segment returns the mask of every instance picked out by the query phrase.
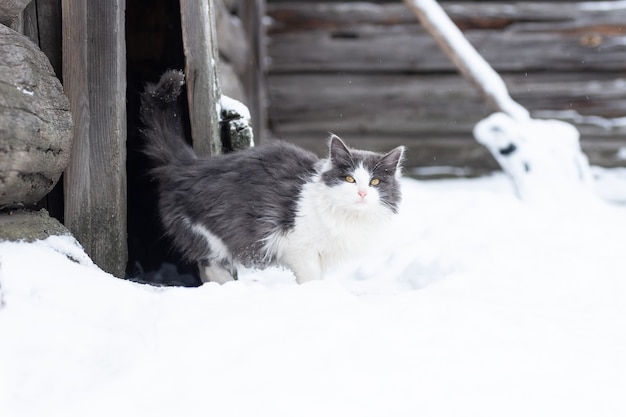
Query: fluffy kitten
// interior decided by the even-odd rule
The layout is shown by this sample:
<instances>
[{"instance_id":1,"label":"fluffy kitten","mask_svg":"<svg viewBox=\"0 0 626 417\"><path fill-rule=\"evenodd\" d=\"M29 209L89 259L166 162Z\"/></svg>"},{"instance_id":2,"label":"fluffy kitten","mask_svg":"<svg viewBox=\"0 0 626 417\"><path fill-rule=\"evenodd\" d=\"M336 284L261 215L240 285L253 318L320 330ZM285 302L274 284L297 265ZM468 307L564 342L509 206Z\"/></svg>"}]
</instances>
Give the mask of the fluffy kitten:
<instances>
[{"instance_id":1,"label":"fluffy kitten","mask_svg":"<svg viewBox=\"0 0 626 417\"><path fill-rule=\"evenodd\" d=\"M185 143L177 100L184 82L184 75L176 70L164 74L156 85L148 84L143 94L141 114L147 154L156 165L152 172L159 181L159 211L166 233L188 260L198 262L202 279L223 283L234 278L237 265L262 268L271 265L282 265L292 269L299 283L322 278L326 270L377 239L377 235L397 211L401 196L399 181L404 148L398 147L386 154L350 149L336 136L332 135L329 141L329 157L321 160L310 152L288 143L276 141L257 147L213 157L200 157Z\"/></svg>"}]
</instances>

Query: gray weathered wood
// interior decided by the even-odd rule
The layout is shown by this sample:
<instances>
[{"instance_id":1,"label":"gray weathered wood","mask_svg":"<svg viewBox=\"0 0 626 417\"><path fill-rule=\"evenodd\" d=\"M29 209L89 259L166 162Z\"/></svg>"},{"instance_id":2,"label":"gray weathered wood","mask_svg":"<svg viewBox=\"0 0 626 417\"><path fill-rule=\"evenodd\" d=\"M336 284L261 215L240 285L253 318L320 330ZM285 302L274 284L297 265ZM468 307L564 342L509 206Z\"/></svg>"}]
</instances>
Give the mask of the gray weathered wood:
<instances>
[{"instance_id":1,"label":"gray weathered wood","mask_svg":"<svg viewBox=\"0 0 626 417\"><path fill-rule=\"evenodd\" d=\"M246 1L240 2L239 11L245 30L249 46L249 57L246 72L243 77L243 82L248 100L247 104L250 110L252 119L252 128L257 142L261 143L266 135L267 125L267 90L266 67L266 29L264 25L264 20L266 13L266 9L265 0L256 0L254 1Z\"/></svg>"},{"instance_id":2,"label":"gray weathered wood","mask_svg":"<svg viewBox=\"0 0 626 417\"><path fill-rule=\"evenodd\" d=\"M29 4L31 0L0 0L0 24L10 27L13 25L20 16L25 7Z\"/></svg>"},{"instance_id":3,"label":"gray weathered wood","mask_svg":"<svg viewBox=\"0 0 626 417\"><path fill-rule=\"evenodd\" d=\"M72 138L72 123L68 99L64 96L62 87L45 55L26 37L0 24L0 107L0 208L35 204L53 188L69 161Z\"/></svg>"},{"instance_id":4,"label":"gray weathered wood","mask_svg":"<svg viewBox=\"0 0 626 417\"><path fill-rule=\"evenodd\" d=\"M405 4L413 11L421 24L438 44L440 48L453 63L459 72L471 83L490 105L494 111L502 112L517 120L525 120L529 118L529 112L510 97L506 85L500 76L467 40L461 31L452 21L436 0L423 0L419 2L412 0L405 0Z\"/></svg>"},{"instance_id":5,"label":"gray weathered wood","mask_svg":"<svg viewBox=\"0 0 626 417\"><path fill-rule=\"evenodd\" d=\"M231 14L222 0L214 1L216 12L216 33L218 41L218 49L220 54L220 58L228 62L236 72L240 76L244 74L249 63L250 48L242 22L237 16Z\"/></svg>"},{"instance_id":6,"label":"gray weathered wood","mask_svg":"<svg viewBox=\"0 0 626 417\"><path fill-rule=\"evenodd\" d=\"M192 136L194 149L200 154L207 155L215 155L221 153L220 131L219 124L219 100L221 93L219 84L217 64L219 60L217 45L215 7L213 1L205 0L180 0L184 50L186 62L186 67L185 71L187 87Z\"/></svg>"},{"instance_id":7,"label":"gray weathered wood","mask_svg":"<svg viewBox=\"0 0 626 417\"><path fill-rule=\"evenodd\" d=\"M468 82L457 75L456 69L407 7L400 2L367 2L345 1L322 2L270 1L267 8L272 23L269 28L269 120L275 136L305 144L322 142L329 131L363 141L381 148L399 142L409 144L409 163L467 165L464 155L486 155L474 141L471 132L474 124L492 112ZM589 2L490 2L442 2L442 6L478 50L502 76L512 97L538 118L556 118L575 124L581 133L581 144L593 163L609 166L626 165L626 161L618 155L626 136L626 23L626 7L602 8L609 4ZM446 140L444 147L435 144Z\"/></svg>"},{"instance_id":8,"label":"gray weathered wood","mask_svg":"<svg viewBox=\"0 0 626 417\"><path fill-rule=\"evenodd\" d=\"M65 175L65 224L79 241L91 257L101 268L118 276L124 276L127 259L126 224L126 75L124 18L125 0L62 0L63 24L63 77L65 90L69 98L74 121L74 142L71 161Z\"/></svg>"},{"instance_id":9,"label":"gray weathered wood","mask_svg":"<svg viewBox=\"0 0 626 417\"><path fill-rule=\"evenodd\" d=\"M453 65L424 29L415 23L415 18L404 4L343 3L301 3L291 2L270 4L267 9L273 23L270 28L271 40L268 47L272 72L301 71L382 71L413 72L456 71ZM546 69L567 71L608 70L619 71L625 68L626 38L626 8L602 11L585 8L574 2L529 2L515 3L441 3L447 12L476 48L498 72L517 71L541 71Z\"/></svg>"},{"instance_id":10,"label":"gray weathered wood","mask_svg":"<svg viewBox=\"0 0 626 417\"><path fill-rule=\"evenodd\" d=\"M455 74L431 76L423 75L375 74L276 74L270 76L270 119L278 133L289 133L301 130L331 131L392 132L407 134L412 132L443 131L470 132L473 125L491 112L470 84ZM548 73L530 74L508 74L503 77L513 97L533 112L553 110L577 112L583 115L610 118L622 117L626 112L626 86L622 73L591 74L587 73L560 74L558 79ZM597 133L609 135L625 132L626 126L616 127L613 131L597 126Z\"/></svg>"},{"instance_id":11,"label":"gray weathered wood","mask_svg":"<svg viewBox=\"0 0 626 417\"><path fill-rule=\"evenodd\" d=\"M221 60L218 64L221 93L244 103L247 103L248 101L243 84L240 77L237 74L231 65L227 62Z\"/></svg>"},{"instance_id":12,"label":"gray weathered wood","mask_svg":"<svg viewBox=\"0 0 626 417\"><path fill-rule=\"evenodd\" d=\"M432 138L455 138L473 142L471 131L477 122L492 112L470 84L455 74L431 76L424 75L374 74L275 74L270 76L270 120L277 137L300 142L301 137L325 138L329 131L342 135L376 137L383 143L399 138L405 138L415 145L434 146L426 141ZM596 152L592 162L611 166L620 162L615 157L626 136L626 122L616 119L613 124L610 119L621 118L626 112L626 86L622 73L575 73L559 74L558 80L550 73L510 74L503 77L513 97L531 111L533 118L559 118L574 124L579 129L584 150ZM455 164L463 166L466 162L459 158ZM451 152L458 157L460 152Z\"/></svg>"}]
</instances>

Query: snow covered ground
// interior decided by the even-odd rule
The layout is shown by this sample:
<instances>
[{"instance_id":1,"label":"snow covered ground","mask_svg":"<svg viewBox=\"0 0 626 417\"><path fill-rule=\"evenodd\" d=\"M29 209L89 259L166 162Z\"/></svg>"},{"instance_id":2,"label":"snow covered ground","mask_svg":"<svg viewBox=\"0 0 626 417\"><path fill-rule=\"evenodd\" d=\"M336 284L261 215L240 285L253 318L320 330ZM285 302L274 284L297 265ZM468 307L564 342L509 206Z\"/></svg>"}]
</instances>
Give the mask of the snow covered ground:
<instances>
[{"instance_id":1,"label":"snow covered ground","mask_svg":"<svg viewBox=\"0 0 626 417\"><path fill-rule=\"evenodd\" d=\"M4 417L38 416L438 416L550 416L625 416L626 408L626 206L592 198L536 204L519 202L503 175L473 180L404 181L405 200L397 223L372 254L332 273L326 280L298 286L287 270L245 271L239 281L224 285L208 284L198 288L157 288L117 279L99 270L69 238L53 238L35 243L0 243L0 415ZM626 171L599 171L598 193L606 199L626 202Z\"/></svg>"}]
</instances>

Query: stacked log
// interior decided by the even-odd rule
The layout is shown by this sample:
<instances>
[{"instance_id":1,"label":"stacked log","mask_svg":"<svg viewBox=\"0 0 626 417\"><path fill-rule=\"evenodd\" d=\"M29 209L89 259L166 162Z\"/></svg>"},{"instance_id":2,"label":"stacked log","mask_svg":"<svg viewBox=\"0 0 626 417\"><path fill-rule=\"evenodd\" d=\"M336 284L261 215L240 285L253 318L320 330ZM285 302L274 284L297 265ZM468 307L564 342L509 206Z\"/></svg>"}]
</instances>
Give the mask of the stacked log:
<instances>
[{"instance_id":1,"label":"stacked log","mask_svg":"<svg viewBox=\"0 0 626 417\"><path fill-rule=\"evenodd\" d=\"M13 27L18 24L21 16L21 14L26 7L32 0L0 0L0 24L9 27Z\"/></svg>"},{"instance_id":2,"label":"stacked log","mask_svg":"<svg viewBox=\"0 0 626 417\"><path fill-rule=\"evenodd\" d=\"M0 24L0 208L31 206L43 198L54 186L69 162L72 139L72 122L68 101L47 57L28 38Z\"/></svg>"},{"instance_id":3,"label":"stacked log","mask_svg":"<svg viewBox=\"0 0 626 417\"><path fill-rule=\"evenodd\" d=\"M397 144L406 144L414 151L408 153L411 165L451 165L483 170L497 167L486 151L474 141L471 132L473 126L492 111L468 82L462 79L451 63L403 3L327 2L270 2L267 13L271 18L268 53L271 63L269 69L270 122L275 135L321 149L328 130L342 135L355 145L384 149ZM593 163L608 166L626 166L622 150L626 145L626 59L626 8L618 2L611 8L609 3L575 2L442 2L442 5L476 48L503 77L514 99L531 111L533 117L558 118L575 124L581 132L583 148Z\"/></svg>"}]
</instances>

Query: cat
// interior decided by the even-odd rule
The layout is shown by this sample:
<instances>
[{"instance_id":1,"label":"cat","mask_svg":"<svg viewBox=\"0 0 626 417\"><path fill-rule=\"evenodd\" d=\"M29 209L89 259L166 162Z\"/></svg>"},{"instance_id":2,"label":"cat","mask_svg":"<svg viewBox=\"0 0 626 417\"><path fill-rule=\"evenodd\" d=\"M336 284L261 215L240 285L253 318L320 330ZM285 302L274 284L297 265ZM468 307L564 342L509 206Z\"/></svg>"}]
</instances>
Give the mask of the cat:
<instances>
[{"instance_id":1,"label":"cat","mask_svg":"<svg viewBox=\"0 0 626 417\"><path fill-rule=\"evenodd\" d=\"M166 233L188 261L198 262L202 280L223 283L235 279L237 266L263 268L272 265L286 266L293 272L298 283L322 279L329 267L339 264L371 243L376 243L378 235L398 211L401 195L400 178L405 148L400 146L385 154L349 148L337 135L331 135L328 141L328 158L320 159L313 153L286 142L274 140L260 146L211 157L198 156L185 141L178 101L184 82L184 73L171 70L162 75L158 84L147 84L142 96L141 118L143 123L142 134L146 141L145 152L155 165L151 172L156 177L159 187L159 212Z\"/></svg>"}]
</instances>

